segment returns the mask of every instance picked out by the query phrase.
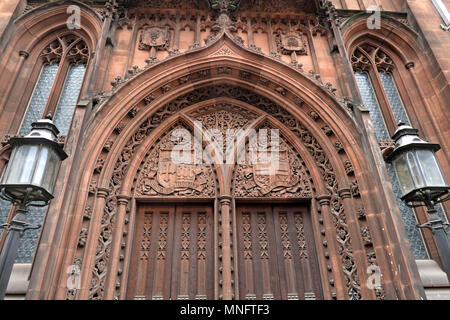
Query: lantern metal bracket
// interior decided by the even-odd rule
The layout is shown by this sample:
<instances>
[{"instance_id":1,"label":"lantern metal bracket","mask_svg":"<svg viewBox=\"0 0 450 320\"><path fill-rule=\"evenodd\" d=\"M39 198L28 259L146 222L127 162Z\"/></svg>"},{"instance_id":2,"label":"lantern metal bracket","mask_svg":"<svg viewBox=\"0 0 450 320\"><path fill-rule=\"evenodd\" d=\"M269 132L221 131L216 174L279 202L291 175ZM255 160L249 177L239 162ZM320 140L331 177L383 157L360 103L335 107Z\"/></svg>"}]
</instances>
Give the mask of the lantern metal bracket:
<instances>
[{"instance_id":1,"label":"lantern metal bracket","mask_svg":"<svg viewBox=\"0 0 450 320\"><path fill-rule=\"evenodd\" d=\"M442 229L447 233L447 231L450 227L450 224L446 222L442 222L441 218L436 220L432 220L422 224L416 224L416 227L421 228L426 228L432 230L432 231Z\"/></svg>"},{"instance_id":2,"label":"lantern metal bracket","mask_svg":"<svg viewBox=\"0 0 450 320\"><path fill-rule=\"evenodd\" d=\"M25 231L30 230L40 229L43 226L39 224L38 225L34 225L27 223L23 225L19 228L9 223L5 223L0 225L0 229L4 229L7 233L8 232L11 230L16 230L20 232L22 236Z\"/></svg>"},{"instance_id":3,"label":"lantern metal bracket","mask_svg":"<svg viewBox=\"0 0 450 320\"><path fill-rule=\"evenodd\" d=\"M414 197L420 195L421 199L416 201L408 201L407 197L403 197L402 199L408 207L414 208L418 207L425 206L430 210L437 204L442 203L450 199L450 188L439 188L442 192L438 197L432 198L431 195L431 190L427 189L422 190L420 189L415 191Z\"/></svg>"}]
</instances>

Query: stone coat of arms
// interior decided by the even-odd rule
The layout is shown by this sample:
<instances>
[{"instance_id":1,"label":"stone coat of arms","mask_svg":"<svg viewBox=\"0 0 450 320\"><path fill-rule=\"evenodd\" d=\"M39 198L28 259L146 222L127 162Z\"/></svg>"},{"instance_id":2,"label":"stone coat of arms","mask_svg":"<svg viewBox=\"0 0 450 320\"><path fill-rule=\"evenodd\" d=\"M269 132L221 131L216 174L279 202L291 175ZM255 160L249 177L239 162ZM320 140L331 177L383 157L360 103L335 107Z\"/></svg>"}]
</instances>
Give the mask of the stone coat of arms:
<instances>
[{"instance_id":1,"label":"stone coat of arms","mask_svg":"<svg viewBox=\"0 0 450 320\"><path fill-rule=\"evenodd\" d=\"M306 55L307 53L306 45L304 41L303 37L299 32L293 31L287 32L278 32L276 37L278 50L283 54L287 54L288 55L294 53L300 55Z\"/></svg>"},{"instance_id":2,"label":"stone coat of arms","mask_svg":"<svg viewBox=\"0 0 450 320\"><path fill-rule=\"evenodd\" d=\"M141 177L138 189L138 194L143 195L159 195L200 196L210 196L214 194L214 182L211 176L210 167L192 163L180 163L174 162L171 156L173 150L163 148L155 151L149 156L148 161L145 165L143 173Z\"/></svg>"},{"instance_id":3,"label":"stone coat of arms","mask_svg":"<svg viewBox=\"0 0 450 320\"><path fill-rule=\"evenodd\" d=\"M154 50L156 49L161 50L165 50L169 48L170 38L170 32L168 27L145 27L141 32L139 42L139 50Z\"/></svg>"}]
</instances>

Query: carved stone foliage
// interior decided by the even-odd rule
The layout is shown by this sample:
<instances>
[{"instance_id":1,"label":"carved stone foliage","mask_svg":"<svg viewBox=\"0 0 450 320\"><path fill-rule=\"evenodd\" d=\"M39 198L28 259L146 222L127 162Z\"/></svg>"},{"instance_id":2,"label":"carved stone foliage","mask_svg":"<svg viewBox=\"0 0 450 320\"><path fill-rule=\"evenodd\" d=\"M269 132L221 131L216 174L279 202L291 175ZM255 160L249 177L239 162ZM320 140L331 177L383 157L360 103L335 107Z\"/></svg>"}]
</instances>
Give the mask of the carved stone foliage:
<instances>
[{"instance_id":1,"label":"carved stone foliage","mask_svg":"<svg viewBox=\"0 0 450 320\"><path fill-rule=\"evenodd\" d=\"M256 119L257 116L255 112L249 110L229 103L220 103L198 108L189 114L201 123L202 130L207 130L209 134L213 133L215 135L205 139L208 140L215 139L214 144L219 147L222 143L222 158L223 163L228 163L229 159L233 159L234 147L234 140L240 129L244 129L250 120ZM216 153L216 157L219 157L220 155ZM217 138L221 139L220 142Z\"/></svg>"},{"instance_id":2,"label":"carved stone foliage","mask_svg":"<svg viewBox=\"0 0 450 320\"><path fill-rule=\"evenodd\" d=\"M188 163L178 163L172 159L172 152L177 144L171 140L174 130L185 129L182 125L176 127L164 136L157 145L152 148L145 160L141 166L141 170L135 190L136 195L141 196L153 196L160 195L169 196L209 197L215 195L215 188L214 175L210 165L202 164L195 164L192 157Z\"/></svg>"},{"instance_id":3,"label":"carved stone foliage","mask_svg":"<svg viewBox=\"0 0 450 320\"><path fill-rule=\"evenodd\" d=\"M94 300L103 299L104 293L104 287L108 269L107 267L110 255L112 239L112 234L117 206L115 197L108 195L106 201L101 221L100 232L97 243L94 267L90 286L89 299Z\"/></svg>"},{"instance_id":4,"label":"carved stone foliage","mask_svg":"<svg viewBox=\"0 0 450 320\"><path fill-rule=\"evenodd\" d=\"M217 129L226 135L227 130L239 129L244 127L249 121L257 117L256 113L244 108L228 103L220 103L198 108L189 114L202 123L203 128L208 129Z\"/></svg>"},{"instance_id":5,"label":"carved stone foliage","mask_svg":"<svg viewBox=\"0 0 450 320\"><path fill-rule=\"evenodd\" d=\"M348 295L351 300L361 300L361 288L359 278L357 272L357 268L351 244L351 237L348 229L347 220L341 200L337 195L333 195L331 201L331 205L332 219L337 232L336 238L337 242L337 248L340 255L346 282L347 292Z\"/></svg>"},{"instance_id":6,"label":"carved stone foliage","mask_svg":"<svg viewBox=\"0 0 450 320\"><path fill-rule=\"evenodd\" d=\"M312 192L310 182L303 162L299 155L293 150L284 139L280 138L278 156L278 166L272 161L263 161L270 159L275 153L271 154L270 128L265 126L260 129L259 134L267 134L268 138L267 149L269 154L268 159L264 159L260 162L259 154L266 153L265 148L261 149L256 158L256 161L252 161L248 143L245 148L245 162L237 165L235 177L234 195L238 197L303 197L307 198L312 196Z\"/></svg>"}]
</instances>

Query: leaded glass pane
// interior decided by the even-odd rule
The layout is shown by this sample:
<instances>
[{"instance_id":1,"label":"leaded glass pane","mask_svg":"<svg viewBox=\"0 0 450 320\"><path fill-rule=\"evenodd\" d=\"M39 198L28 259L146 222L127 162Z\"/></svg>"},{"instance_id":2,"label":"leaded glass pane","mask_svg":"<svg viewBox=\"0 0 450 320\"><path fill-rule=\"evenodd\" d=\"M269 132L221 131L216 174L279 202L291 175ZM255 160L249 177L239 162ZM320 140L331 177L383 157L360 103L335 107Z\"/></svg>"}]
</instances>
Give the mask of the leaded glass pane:
<instances>
[{"instance_id":1,"label":"leaded glass pane","mask_svg":"<svg viewBox=\"0 0 450 320\"><path fill-rule=\"evenodd\" d=\"M20 241L17 257L15 261L17 263L31 263L36 249L41 228L34 230L26 230ZM27 214L27 222L33 225L42 225L43 223L46 207L29 207ZM11 203L5 200L0 199L0 224L5 223L8 217L11 207ZM5 231L4 230L0 230L0 234Z\"/></svg>"},{"instance_id":2,"label":"leaded glass pane","mask_svg":"<svg viewBox=\"0 0 450 320\"><path fill-rule=\"evenodd\" d=\"M392 75L387 73L381 70L379 73L383 87L387 97L395 119L397 123L401 121L409 125L410 125L409 119L406 112L397 89L394 81Z\"/></svg>"},{"instance_id":3,"label":"leaded glass pane","mask_svg":"<svg viewBox=\"0 0 450 320\"><path fill-rule=\"evenodd\" d=\"M18 251L18 255L15 261L17 263L30 263L32 262L39 238L40 232L42 228L38 228L40 229L28 230L26 231L21 239ZM27 222L32 225L43 225L44 218L47 207L35 207L29 206L27 213Z\"/></svg>"},{"instance_id":4,"label":"leaded glass pane","mask_svg":"<svg viewBox=\"0 0 450 320\"><path fill-rule=\"evenodd\" d=\"M381 112L372 86L371 82L367 73L360 72L356 71L355 74L356 79L364 105L370 112L371 119L373 123L376 136L379 140L386 140L390 138Z\"/></svg>"},{"instance_id":5,"label":"leaded glass pane","mask_svg":"<svg viewBox=\"0 0 450 320\"><path fill-rule=\"evenodd\" d=\"M1 198L0 199L0 224L2 224L6 223L7 218L10 210L11 204L10 202ZM0 235L3 231L3 229L0 229Z\"/></svg>"},{"instance_id":6,"label":"leaded glass pane","mask_svg":"<svg viewBox=\"0 0 450 320\"><path fill-rule=\"evenodd\" d=\"M417 223L415 215L412 209L405 205L403 201L400 199L403 194L392 164L387 164L387 169L397 201L408 238L410 242L412 251L416 259L428 259L428 255L426 251L424 243L419 230L416 226ZM385 140L390 138L381 112L368 74L360 72L355 72L355 75L360 92L365 106L369 109L375 132L377 139L381 140Z\"/></svg>"},{"instance_id":7,"label":"leaded glass pane","mask_svg":"<svg viewBox=\"0 0 450 320\"><path fill-rule=\"evenodd\" d=\"M403 195L395 172L393 164L387 164L387 169L392 185L393 190L396 197L398 206L400 210L401 215L403 222L411 247L415 259L429 259L427 252L425 248L424 243L419 230L416 226L418 222L417 223L416 217L412 209L407 206L400 198Z\"/></svg>"},{"instance_id":8,"label":"leaded glass pane","mask_svg":"<svg viewBox=\"0 0 450 320\"><path fill-rule=\"evenodd\" d=\"M61 135L67 135L71 122L74 111L82 84L84 76L85 70L85 66L81 64L79 65L72 65L69 70L66 79L64 86L56 111L54 119L54 123L59 130Z\"/></svg>"},{"instance_id":9,"label":"leaded glass pane","mask_svg":"<svg viewBox=\"0 0 450 320\"><path fill-rule=\"evenodd\" d=\"M21 134L27 134L31 129L31 124L37 121L42 118L44 109L48 99L58 68L58 64L54 64L50 65L44 65L41 72L39 79L36 85L31 98L24 118L19 132Z\"/></svg>"}]
</instances>

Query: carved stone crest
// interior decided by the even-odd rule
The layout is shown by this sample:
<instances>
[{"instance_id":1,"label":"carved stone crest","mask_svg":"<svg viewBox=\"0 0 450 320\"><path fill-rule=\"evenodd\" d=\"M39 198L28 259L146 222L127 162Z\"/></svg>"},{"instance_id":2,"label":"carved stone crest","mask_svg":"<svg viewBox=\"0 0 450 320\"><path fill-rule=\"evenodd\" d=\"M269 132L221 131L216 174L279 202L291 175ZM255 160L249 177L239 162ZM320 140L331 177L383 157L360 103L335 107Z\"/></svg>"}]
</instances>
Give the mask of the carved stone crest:
<instances>
[{"instance_id":1,"label":"carved stone crest","mask_svg":"<svg viewBox=\"0 0 450 320\"><path fill-rule=\"evenodd\" d=\"M305 42L301 33L294 31L287 31L285 32L278 32L276 35L276 42L278 50L281 54L291 55L291 63L295 65L298 63L297 59L297 55L307 55L307 51Z\"/></svg>"},{"instance_id":2,"label":"carved stone crest","mask_svg":"<svg viewBox=\"0 0 450 320\"><path fill-rule=\"evenodd\" d=\"M161 141L158 145L153 148L142 166L142 170L136 190L137 195L163 195L186 196L213 196L215 193L215 184L213 179L211 166L203 164L194 164L194 151L192 151L191 161L174 161L172 157L172 152L175 145L171 139L171 132L169 132Z\"/></svg>"},{"instance_id":3,"label":"carved stone crest","mask_svg":"<svg viewBox=\"0 0 450 320\"><path fill-rule=\"evenodd\" d=\"M168 27L150 27L146 26L141 32L139 40L139 50L151 50L151 57L155 57L156 53L156 50L166 50L169 48L170 40L170 32Z\"/></svg>"},{"instance_id":4,"label":"carved stone crest","mask_svg":"<svg viewBox=\"0 0 450 320\"><path fill-rule=\"evenodd\" d=\"M302 35L298 32L292 31L287 32L277 32L277 44L279 51L283 54L290 54L294 52L300 55L306 55L307 53L306 46Z\"/></svg>"},{"instance_id":5,"label":"carved stone crest","mask_svg":"<svg viewBox=\"0 0 450 320\"><path fill-rule=\"evenodd\" d=\"M289 158L287 150L279 150L279 164L277 169L275 171L272 167L272 163L259 163L252 165L252 169L253 179L254 183L258 186L262 194L265 195L276 189L293 187L295 185L299 182L299 177L293 175L290 166L289 162ZM247 187L251 187L251 183L250 185Z\"/></svg>"},{"instance_id":6,"label":"carved stone crest","mask_svg":"<svg viewBox=\"0 0 450 320\"><path fill-rule=\"evenodd\" d=\"M234 194L239 197L258 197L262 196L279 197L310 197L312 193L311 188L303 163L299 157L287 144L283 139L280 139L280 148L278 152L278 165L275 166L271 163L264 163L264 161L258 161L252 164L248 158L245 163L237 166L235 178ZM259 151L257 158L264 156Z\"/></svg>"}]
</instances>

